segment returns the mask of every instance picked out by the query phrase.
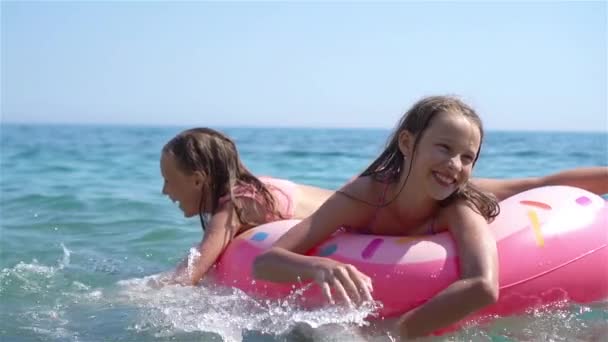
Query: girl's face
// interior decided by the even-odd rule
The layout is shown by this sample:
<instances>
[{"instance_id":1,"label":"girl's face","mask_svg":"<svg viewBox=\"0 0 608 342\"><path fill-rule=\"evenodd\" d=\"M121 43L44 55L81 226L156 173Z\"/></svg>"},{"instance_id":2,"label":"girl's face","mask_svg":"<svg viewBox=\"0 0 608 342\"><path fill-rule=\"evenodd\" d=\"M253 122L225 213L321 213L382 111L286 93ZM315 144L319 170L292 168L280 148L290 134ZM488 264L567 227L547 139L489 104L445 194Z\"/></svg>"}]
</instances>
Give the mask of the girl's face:
<instances>
[{"instance_id":1,"label":"girl's face","mask_svg":"<svg viewBox=\"0 0 608 342\"><path fill-rule=\"evenodd\" d=\"M180 170L174 156L169 153L162 153L160 164L161 172L164 182L162 193L168 196L174 202L178 202L180 208L183 212L185 217L191 217L199 214L199 207L201 198L202 184L201 172L195 172L191 174L187 174Z\"/></svg>"},{"instance_id":2,"label":"girl's face","mask_svg":"<svg viewBox=\"0 0 608 342\"><path fill-rule=\"evenodd\" d=\"M432 198L438 201L445 199L465 183L471 176L474 161L480 146L481 137L479 128L471 121L461 114L451 113L441 113L433 118L429 127L424 132L416 147L414 163L411 170L411 176L413 184L417 184ZM408 132L400 134L400 147L406 158L410 158L412 154L411 149L414 139Z\"/></svg>"}]
</instances>

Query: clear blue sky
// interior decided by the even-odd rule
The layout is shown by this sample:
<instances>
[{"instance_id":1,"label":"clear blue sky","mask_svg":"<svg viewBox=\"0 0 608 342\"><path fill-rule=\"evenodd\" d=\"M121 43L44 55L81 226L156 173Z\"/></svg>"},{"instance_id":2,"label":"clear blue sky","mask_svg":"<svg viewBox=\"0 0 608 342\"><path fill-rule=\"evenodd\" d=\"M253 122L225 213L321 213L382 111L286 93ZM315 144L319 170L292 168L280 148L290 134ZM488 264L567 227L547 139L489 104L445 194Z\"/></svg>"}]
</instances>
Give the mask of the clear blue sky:
<instances>
[{"instance_id":1,"label":"clear blue sky","mask_svg":"<svg viewBox=\"0 0 608 342\"><path fill-rule=\"evenodd\" d=\"M488 129L607 131L607 2L474 3L271 3L70 2L2 2L1 98L2 122L89 123L231 126L392 127L403 112L420 96L446 93L460 95L478 109Z\"/></svg>"}]
</instances>

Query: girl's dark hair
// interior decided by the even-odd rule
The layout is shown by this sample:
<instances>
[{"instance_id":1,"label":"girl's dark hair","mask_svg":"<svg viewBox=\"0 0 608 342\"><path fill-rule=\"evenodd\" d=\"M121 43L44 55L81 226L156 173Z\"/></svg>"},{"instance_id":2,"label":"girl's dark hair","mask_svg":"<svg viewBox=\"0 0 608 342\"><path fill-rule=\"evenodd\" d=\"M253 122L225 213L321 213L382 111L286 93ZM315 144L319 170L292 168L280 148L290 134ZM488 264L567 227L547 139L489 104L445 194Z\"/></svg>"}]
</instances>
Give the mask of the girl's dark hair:
<instances>
[{"instance_id":1,"label":"girl's dark hair","mask_svg":"<svg viewBox=\"0 0 608 342\"><path fill-rule=\"evenodd\" d=\"M393 182L400 180L404 156L399 148L399 134L403 131L407 131L415 137L411 159L413 161L419 141L435 117L442 113L457 113L462 115L479 128L481 141L474 162L478 160L484 135L481 119L473 109L457 98L449 96L430 96L422 99L404 114L390 138L386 147L379 157L375 160L362 172L360 176L372 176L375 180ZM439 203L442 208L457 200L465 200L469 206L483 216L489 222L498 215L500 210L496 197L491 194L482 191L468 181L464 185ZM411 170L412 162L407 172L406 183Z\"/></svg>"},{"instance_id":2,"label":"girl's dark hair","mask_svg":"<svg viewBox=\"0 0 608 342\"><path fill-rule=\"evenodd\" d=\"M210 128L194 128L183 131L173 138L163 147L162 152L172 154L176 161L180 170L188 174L198 171L202 172L206 178L201 193L199 204L199 217L204 231L205 225L201 211L206 207L211 208L211 213L215 213L220 205L219 201L221 197L229 194L230 200L233 204L238 218L242 224L251 226L258 225L265 222L253 222L244 215L243 203L234 196L234 189L236 185L249 187L252 192L260 195L262 206L275 217L283 218L276 208L274 197L263 183L248 170L241 161L235 143L227 136ZM204 202L208 192L212 194L210 206Z\"/></svg>"}]
</instances>

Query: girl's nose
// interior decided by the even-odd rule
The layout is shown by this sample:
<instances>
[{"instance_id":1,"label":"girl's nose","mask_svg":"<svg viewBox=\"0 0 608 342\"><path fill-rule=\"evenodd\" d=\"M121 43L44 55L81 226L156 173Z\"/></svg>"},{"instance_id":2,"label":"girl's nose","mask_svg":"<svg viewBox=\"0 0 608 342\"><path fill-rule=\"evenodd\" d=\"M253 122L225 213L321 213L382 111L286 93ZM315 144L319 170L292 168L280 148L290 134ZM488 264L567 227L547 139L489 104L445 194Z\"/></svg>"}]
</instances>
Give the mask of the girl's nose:
<instances>
[{"instance_id":1,"label":"girl's nose","mask_svg":"<svg viewBox=\"0 0 608 342\"><path fill-rule=\"evenodd\" d=\"M457 155L449 159L448 165L451 169L455 170L460 171L462 167L462 163L460 159L460 156Z\"/></svg>"}]
</instances>

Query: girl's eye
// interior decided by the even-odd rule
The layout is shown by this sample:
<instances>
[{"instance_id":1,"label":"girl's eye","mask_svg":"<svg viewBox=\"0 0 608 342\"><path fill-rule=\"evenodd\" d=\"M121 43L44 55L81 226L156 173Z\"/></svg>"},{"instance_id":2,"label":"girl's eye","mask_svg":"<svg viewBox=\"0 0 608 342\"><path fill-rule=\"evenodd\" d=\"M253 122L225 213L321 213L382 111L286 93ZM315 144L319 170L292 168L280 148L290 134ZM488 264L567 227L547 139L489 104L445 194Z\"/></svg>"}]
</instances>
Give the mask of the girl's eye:
<instances>
[{"instance_id":1,"label":"girl's eye","mask_svg":"<svg viewBox=\"0 0 608 342\"><path fill-rule=\"evenodd\" d=\"M465 155L463 156L462 157L463 161L468 164L472 163L474 160L475 159L471 156L469 155Z\"/></svg>"},{"instance_id":2,"label":"girl's eye","mask_svg":"<svg viewBox=\"0 0 608 342\"><path fill-rule=\"evenodd\" d=\"M443 151L448 151L450 150L448 145L443 144L439 144L438 147Z\"/></svg>"}]
</instances>

